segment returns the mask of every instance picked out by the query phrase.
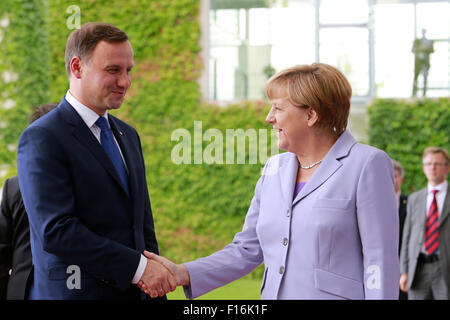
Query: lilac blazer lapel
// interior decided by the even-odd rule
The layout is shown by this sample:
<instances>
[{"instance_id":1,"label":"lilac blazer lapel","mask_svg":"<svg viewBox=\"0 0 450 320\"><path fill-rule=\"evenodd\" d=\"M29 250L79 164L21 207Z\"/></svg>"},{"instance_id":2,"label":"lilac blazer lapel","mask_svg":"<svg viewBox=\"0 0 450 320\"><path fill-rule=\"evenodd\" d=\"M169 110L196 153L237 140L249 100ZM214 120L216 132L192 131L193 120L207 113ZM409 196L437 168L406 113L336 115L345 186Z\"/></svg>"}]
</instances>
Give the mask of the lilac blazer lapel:
<instances>
[{"instance_id":1,"label":"lilac blazer lapel","mask_svg":"<svg viewBox=\"0 0 450 320\"><path fill-rule=\"evenodd\" d=\"M357 143L347 129L338 139L327 154L318 169L314 173L309 181L305 185L293 201L293 206L300 201L323 184L326 181L342 166L342 163L338 160L348 155L353 145ZM294 184L291 184L291 188L293 188ZM296 156L294 161L297 161ZM295 176L297 171L295 170Z\"/></svg>"},{"instance_id":2,"label":"lilac blazer lapel","mask_svg":"<svg viewBox=\"0 0 450 320\"><path fill-rule=\"evenodd\" d=\"M278 173L280 181L281 188L284 200L284 201L290 209L292 205L293 196L294 192L294 188L297 176L298 166L298 161L296 155L292 153L288 152L286 158L284 162L280 167Z\"/></svg>"}]
</instances>

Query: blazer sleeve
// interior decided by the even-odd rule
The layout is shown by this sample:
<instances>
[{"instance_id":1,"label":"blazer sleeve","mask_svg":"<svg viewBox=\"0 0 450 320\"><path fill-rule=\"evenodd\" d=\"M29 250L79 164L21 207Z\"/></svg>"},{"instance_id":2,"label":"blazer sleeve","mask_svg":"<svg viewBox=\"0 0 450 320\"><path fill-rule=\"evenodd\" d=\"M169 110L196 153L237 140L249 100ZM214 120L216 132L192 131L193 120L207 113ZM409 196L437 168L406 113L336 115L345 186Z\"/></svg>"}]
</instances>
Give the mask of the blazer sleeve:
<instances>
[{"instance_id":1,"label":"blazer sleeve","mask_svg":"<svg viewBox=\"0 0 450 320\"><path fill-rule=\"evenodd\" d=\"M194 299L212 290L227 284L249 273L259 266L263 261L263 254L256 231L256 227L259 215L261 187L264 176L262 176L257 183L254 196L252 200L246 216L242 231L236 234L232 242L223 249L207 257L198 259L191 262L185 263L189 273L190 279L190 286L184 288L185 295L189 299Z\"/></svg>"},{"instance_id":2,"label":"blazer sleeve","mask_svg":"<svg viewBox=\"0 0 450 320\"><path fill-rule=\"evenodd\" d=\"M399 228L398 212L394 188L393 167L390 158L382 151L376 149L368 158L362 170L358 184L356 199L356 207L359 231L362 245L364 276L365 299L398 299L399 285L399 260L398 256Z\"/></svg>"},{"instance_id":3,"label":"blazer sleeve","mask_svg":"<svg viewBox=\"0 0 450 320\"><path fill-rule=\"evenodd\" d=\"M8 204L9 200L8 187L8 180L6 180L3 190L2 199L0 207L0 300L6 299L8 280L9 282L9 271L12 265L12 214L10 205Z\"/></svg>"},{"instance_id":4,"label":"blazer sleeve","mask_svg":"<svg viewBox=\"0 0 450 320\"><path fill-rule=\"evenodd\" d=\"M37 242L47 252L57 256L65 263L76 265L93 276L108 282L112 285L124 290L130 285L140 260L140 253L119 243L101 236L88 229L78 218L75 197L71 179L70 161L65 154L63 148L55 137L44 128L33 126L25 130L19 141L17 162L20 186L26 210Z\"/></svg>"}]
</instances>

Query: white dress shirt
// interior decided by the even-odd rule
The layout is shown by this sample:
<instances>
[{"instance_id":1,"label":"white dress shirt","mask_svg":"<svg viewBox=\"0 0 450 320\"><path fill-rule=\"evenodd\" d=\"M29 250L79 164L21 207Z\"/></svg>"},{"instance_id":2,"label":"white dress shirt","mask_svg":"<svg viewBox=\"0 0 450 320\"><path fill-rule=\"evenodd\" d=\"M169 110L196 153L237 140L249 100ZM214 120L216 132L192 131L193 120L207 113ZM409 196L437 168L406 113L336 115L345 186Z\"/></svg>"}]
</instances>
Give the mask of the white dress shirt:
<instances>
[{"instance_id":1,"label":"white dress shirt","mask_svg":"<svg viewBox=\"0 0 450 320\"><path fill-rule=\"evenodd\" d=\"M100 144L100 138L101 130L95 123L99 117L99 115L91 109L80 102L71 94L69 90L68 90L65 97L66 99L79 115L94 135ZM147 259L142 253L139 264L135 274L132 280L133 285L134 284L138 283L141 278L147 263ZM116 139L113 135L115 141L117 145L121 155L127 171L129 171L119 145ZM103 116L108 120L108 113L106 112ZM108 125L109 127L109 121L107 121Z\"/></svg>"},{"instance_id":2,"label":"white dress shirt","mask_svg":"<svg viewBox=\"0 0 450 320\"><path fill-rule=\"evenodd\" d=\"M433 195L432 190L439 190L436 194L436 198L438 209L438 214L440 218L443 208L446 194L447 194L448 187L448 183L449 182L445 181L444 182L436 186L432 186L428 183L427 189L428 193L427 194L427 208L426 215L427 215L433 199Z\"/></svg>"}]
</instances>

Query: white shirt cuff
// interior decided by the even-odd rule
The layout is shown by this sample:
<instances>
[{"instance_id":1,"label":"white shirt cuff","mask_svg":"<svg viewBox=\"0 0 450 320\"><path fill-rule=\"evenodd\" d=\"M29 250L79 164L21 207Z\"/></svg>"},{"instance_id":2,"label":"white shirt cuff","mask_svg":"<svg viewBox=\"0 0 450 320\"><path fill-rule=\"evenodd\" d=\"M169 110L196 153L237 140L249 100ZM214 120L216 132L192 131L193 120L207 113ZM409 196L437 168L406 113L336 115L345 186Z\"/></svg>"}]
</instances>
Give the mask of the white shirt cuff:
<instances>
[{"instance_id":1,"label":"white shirt cuff","mask_svg":"<svg viewBox=\"0 0 450 320\"><path fill-rule=\"evenodd\" d=\"M137 284L140 280L145 270L147 263L147 258L143 255L141 253L141 256L139 264L135 274L132 280L132 284Z\"/></svg>"}]
</instances>

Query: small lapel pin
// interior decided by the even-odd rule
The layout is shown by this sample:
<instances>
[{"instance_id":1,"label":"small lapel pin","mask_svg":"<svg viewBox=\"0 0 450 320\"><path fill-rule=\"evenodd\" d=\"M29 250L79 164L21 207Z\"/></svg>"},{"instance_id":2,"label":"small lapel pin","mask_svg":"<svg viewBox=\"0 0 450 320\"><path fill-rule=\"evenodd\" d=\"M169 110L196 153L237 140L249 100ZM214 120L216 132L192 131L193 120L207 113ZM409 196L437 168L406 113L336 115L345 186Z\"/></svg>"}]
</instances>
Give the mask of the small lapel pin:
<instances>
[{"instance_id":1,"label":"small lapel pin","mask_svg":"<svg viewBox=\"0 0 450 320\"><path fill-rule=\"evenodd\" d=\"M122 137L123 135L122 131L119 131L119 133Z\"/></svg>"}]
</instances>

